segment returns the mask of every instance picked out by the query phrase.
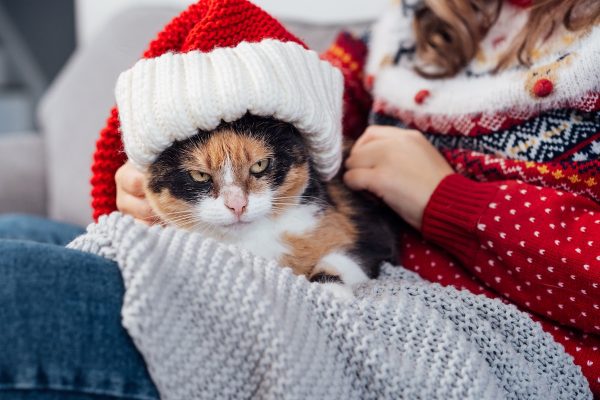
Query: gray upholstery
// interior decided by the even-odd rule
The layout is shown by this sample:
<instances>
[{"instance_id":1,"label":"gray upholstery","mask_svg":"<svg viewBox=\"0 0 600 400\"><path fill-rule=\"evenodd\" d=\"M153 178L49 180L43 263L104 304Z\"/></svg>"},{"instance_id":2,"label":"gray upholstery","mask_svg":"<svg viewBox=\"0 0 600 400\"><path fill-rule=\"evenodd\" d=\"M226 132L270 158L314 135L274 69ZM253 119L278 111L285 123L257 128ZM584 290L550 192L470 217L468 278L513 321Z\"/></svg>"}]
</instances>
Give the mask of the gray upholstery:
<instances>
[{"instance_id":1,"label":"gray upholstery","mask_svg":"<svg viewBox=\"0 0 600 400\"><path fill-rule=\"evenodd\" d=\"M7 134L0 136L0 212L18 212L44 215L45 211L46 183L44 174L45 164L45 156L43 140L40 135L34 132L22 132L14 134Z\"/></svg>"},{"instance_id":2,"label":"gray upholstery","mask_svg":"<svg viewBox=\"0 0 600 400\"><path fill-rule=\"evenodd\" d=\"M72 223L85 224L91 220L90 195L90 169L95 142L114 102L113 88L119 73L135 62L156 32L178 12L174 9L152 8L130 10L115 17L101 33L89 41L88 45L78 49L45 96L40 106L38 116L45 138L47 159L48 213L50 217Z\"/></svg>"},{"instance_id":3,"label":"gray upholstery","mask_svg":"<svg viewBox=\"0 0 600 400\"><path fill-rule=\"evenodd\" d=\"M95 142L114 102L113 90L118 74L130 66L137 60L148 43L167 22L181 10L175 8L146 7L127 10L113 18L103 30L83 47L78 48L43 98L38 109L38 119L41 137L24 137L20 139L0 136L0 212L22 211L47 214L51 218L82 225L91 221L90 190L91 165ZM304 23L286 22L286 26L315 50L322 51L328 46L342 26L317 26ZM3 161L6 153L19 154L19 170L10 167L15 161ZM360 33L368 24L357 24L343 27ZM18 153L14 146L20 146Z\"/></svg>"}]
</instances>

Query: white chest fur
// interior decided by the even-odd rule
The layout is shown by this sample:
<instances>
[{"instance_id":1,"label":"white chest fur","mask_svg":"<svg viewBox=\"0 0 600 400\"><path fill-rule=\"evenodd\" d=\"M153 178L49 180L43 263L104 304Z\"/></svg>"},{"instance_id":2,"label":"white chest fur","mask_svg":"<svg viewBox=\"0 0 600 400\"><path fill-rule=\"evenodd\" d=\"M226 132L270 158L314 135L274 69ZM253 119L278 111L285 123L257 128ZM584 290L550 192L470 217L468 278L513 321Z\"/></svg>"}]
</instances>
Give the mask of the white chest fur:
<instances>
[{"instance_id":1,"label":"white chest fur","mask_svg":"<svg viewBox=\"0 0 600 400\"><path fill-rule=\"evenodd\" d=\"M218 237L217 239L247 250L258 256L271 260L280 260L282 256L291 250L282 239L285 234L303 235L318 227L320 221L319 214L320 209L314 205L297 205L286 210L276 217L263 218L249 224L237 225ZM344 285L336 283L324 283L325 287L333 292L336 297L348 299L354 297L348 285L353 285L369 279L355 259L343 251L332 249L321 261L316 267L317 272L321 269L328 274L336 275L340 277Z\"/></svg>"},{"instance_id":2,"label":"white chest fur","mask_svg":"<svg viewBox=\"0 0 600 400\"><path fill-rule=\"evenodd\" d=\"M261 257L268 259L278 259L289 250L281 238L285 233L292 234L303 234L317 227L319 221L318 216L319 208L314 205L298 205L287 210L280 215L274 218L265 218L248 225L243 225L225 239L227 242L248 250Z\"/></svg>"}]
</instances>

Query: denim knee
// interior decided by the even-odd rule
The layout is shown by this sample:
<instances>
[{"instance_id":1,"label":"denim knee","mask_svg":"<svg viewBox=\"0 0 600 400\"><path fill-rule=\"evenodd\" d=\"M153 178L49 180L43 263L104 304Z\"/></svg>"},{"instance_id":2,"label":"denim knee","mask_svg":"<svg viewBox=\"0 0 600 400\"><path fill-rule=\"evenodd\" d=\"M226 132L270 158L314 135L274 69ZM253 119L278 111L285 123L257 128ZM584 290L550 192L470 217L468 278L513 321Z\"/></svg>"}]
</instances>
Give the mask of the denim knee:
<instances>
[{"instance_id":1,"label":"denim knee","mask_svg":"<svg viewBox=\"0 0 600 400\"><path fill-rule=\"evenodd\" d=\"M117 264L98 256L53 245L14 240L0 240L0 322L0 399L34 399L38 400L71 399L125 399L156 400L158 396L142 358L121 323L120 313L124 291L122 279Z\"/></svg>"},{"instance_id":2,"label":"denim knee","mask_svg":"<svg viewBox=\"0 0 600 400\"><path fill-rule=\"evenodd\" d=\"M4 214L0 216L0 239L24 240L29 241L52 244L63 246L67 244L77 236L83 233L84 229L74 225L52 221L38 216L22 214Z\"/></svg>"}]
</instances>

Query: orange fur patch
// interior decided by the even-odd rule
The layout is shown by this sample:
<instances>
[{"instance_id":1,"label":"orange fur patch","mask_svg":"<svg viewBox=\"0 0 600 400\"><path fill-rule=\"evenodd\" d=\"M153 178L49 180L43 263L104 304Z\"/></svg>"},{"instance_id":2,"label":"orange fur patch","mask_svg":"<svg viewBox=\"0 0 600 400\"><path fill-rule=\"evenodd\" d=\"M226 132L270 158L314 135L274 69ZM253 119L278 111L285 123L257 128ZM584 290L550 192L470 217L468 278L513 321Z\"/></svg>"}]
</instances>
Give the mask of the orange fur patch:
<instances>
[{"instance_id":1,"label":"orange fur patch","mask_svg":"<svg viewBox=\"0 0 600 400\"><path fill-rule=\"evenodd\" d=\"M195 225L190 205L186 202L173 196L168 189L163 189L160 193L156 193L146 188L146 196L152 208L156 213L159 218L163 221L184 229L193 229Z\"/></svg>"},{"instance_id":2,"label":"orange fur patch","mask_svg":"<svg viewBox=\"0 0 600 400\"><path fill-rule=\"evenodd\" d=\"M295 200L299 200L299 196L303 193L308 184L309 178L309 173L308 164L291 167L287 174L286 178L282 185L278 188L274 194L274 211L273 215L278 215L287 208L294 206Z\"/></svg>"},{"instance_id":3,"label":"orange fur patch","mask_svg":"<svg viewBox=\"0 0 600 400\"><path fill-rule=\"evenodd\" d=\"M259 160L272 156L270 149L260 140L227 130L214 133L202 146L195 146L188 149L186 159L182 166L189 170L195 170L210 174L217 190L214 196L218 196L218 190L224 183L223 167L228 161L231 165L234 183L248 192L257 192L266 189L266 183L251 178L249 171L251 166Z\"/></svg>"},{"instance_id":4,"label":"orange fur patch","mask_svg":"<svg viewBox=\"0 0 600 400\"><path fill-rule=\"evenodd\" d=\"M346 249L354 244L358 235L356 227L351 218L353 211L348 193L337 183L330 183L327 190L337 207L325 211L318 225L313 231L300 235L285 234L282 239L290 249L290 253L283 256L280 261L283 265L288 266L298 275L310 276L322 270L332 275L338 275L327 270L327 266L320 266L317 270L316 268L322 258L333 251Z\"/></svg>"}]
</instances>

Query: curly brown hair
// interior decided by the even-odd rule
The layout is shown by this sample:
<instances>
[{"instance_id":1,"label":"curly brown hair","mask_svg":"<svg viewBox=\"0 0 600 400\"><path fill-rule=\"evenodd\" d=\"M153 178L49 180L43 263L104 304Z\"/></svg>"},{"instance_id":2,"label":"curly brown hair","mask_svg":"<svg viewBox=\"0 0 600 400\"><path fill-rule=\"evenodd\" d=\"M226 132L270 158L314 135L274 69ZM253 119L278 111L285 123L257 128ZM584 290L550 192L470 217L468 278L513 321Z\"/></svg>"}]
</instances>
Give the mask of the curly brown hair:
<instances>
[{"instance_id":1,"label":"curly brown hair","mask_svg":"<svg viewBox=\"0 0 600 400\"><path fill-rule=\"evenodd\" d=\"M504 0L424 0L423 6L416 10L414 22L417 56L424 66L433 66L435 69L416 67L417 73L429 78L441 78L452 77L464 68L477 54L480 43L497 19ZM560 23L570 31L580 31L598 23L600 19L600 0L533 0L527 24L515 38L497 65L496 71L502 70L516 61L523 65L531 65L531 55L539 42L550 35Z\"/></svg>"}]
</instances>

